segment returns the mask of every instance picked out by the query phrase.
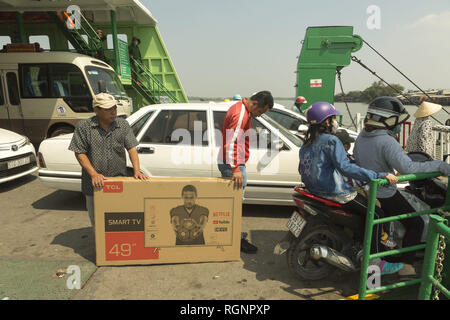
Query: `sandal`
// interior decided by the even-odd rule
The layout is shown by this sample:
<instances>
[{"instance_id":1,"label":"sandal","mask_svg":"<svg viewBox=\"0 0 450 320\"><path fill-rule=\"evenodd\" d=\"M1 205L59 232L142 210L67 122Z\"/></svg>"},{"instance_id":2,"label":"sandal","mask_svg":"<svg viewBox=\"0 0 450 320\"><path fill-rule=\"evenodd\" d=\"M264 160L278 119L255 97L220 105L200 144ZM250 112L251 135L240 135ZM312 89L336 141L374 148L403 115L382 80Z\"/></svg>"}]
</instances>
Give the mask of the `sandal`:
<instances>
[{"instance_id":1,"label":"sandal","mask_svg":"<svg viewBox=\"0 0 450 320\"><path fill-rule=\"evenodd\" d=\"M393 240L393 238L389 236L386 232L383 232L380 242L385 246L391 249L397 247L397 243Z\"/></svg>"}]
</instances>

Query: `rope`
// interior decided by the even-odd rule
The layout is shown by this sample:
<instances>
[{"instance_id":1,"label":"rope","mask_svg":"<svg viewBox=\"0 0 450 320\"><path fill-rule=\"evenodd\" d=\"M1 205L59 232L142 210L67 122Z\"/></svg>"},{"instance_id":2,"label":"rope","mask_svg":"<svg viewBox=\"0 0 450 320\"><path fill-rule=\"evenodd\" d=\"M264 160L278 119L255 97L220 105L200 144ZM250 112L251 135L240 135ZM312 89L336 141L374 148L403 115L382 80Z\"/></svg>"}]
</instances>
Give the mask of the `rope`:
<instances>
[{"instance_id":1,"label":"rope","mask_svg":"<svg viewBox=\"0 0 450 320\"><path fill-rule=\"evenodd\" d=\"M431 100L431 97L415 83L408 77L396 67L380 53L368 43L364 40L362 41L377 54L391 66L403 76L411 83L417 88Z\"/></svg>"},{"instance_id":2,"label":"rope","mask_svg":"<svg viewBox=\"0 0 450 320\"><path fill-rule=\"evenodd\" d=\"M375 73L377 72L375 72L365 65L361 60L354 56L352 56L351 59L359 64L375 76L381 81L387 85L388 87L392 89L400 95L404 97L409 102L417 107L419 107L418 105L411 100L400 91L394 87L392 86L382 78ZM431 116L432 118L440 124L444 124L442 122L437 119L433 116ZM443 110L448 113L443 107L442 111Z\"/></svg>"},{"instance_id":3,"label":"rope","mask_svg":"<svg viewBox=\"0 0 450 320\"><path fill-rule=\"evenodd\" d=\"M346 100L345 95L342 84L341 77L341 72L339 71L337 71L338 77L339 82L342 94L343 99L346 106L347 111L351 120L356 131L358 131L358 128L352 116Z\"/></svg>"},{"instance_id":4,"label":"rope","mask_svg":"<svg viewBox=\"0 0 450 320\"><path fill-rule=\"evenodd\" d=\"M431 100L433 99L423 90L415 83L408 77L396 67L380 53L367 42L363 39L363 42L370 48L378 55L384 60L392 67L397 71L411 83L425 95ZM447 110L443 108L442 110L443 110L448 114L450 114ZM410 101L409 98L408 101ZM414 104L414 105L418 106L415 104Z\"/></svg>"}]
</instances>

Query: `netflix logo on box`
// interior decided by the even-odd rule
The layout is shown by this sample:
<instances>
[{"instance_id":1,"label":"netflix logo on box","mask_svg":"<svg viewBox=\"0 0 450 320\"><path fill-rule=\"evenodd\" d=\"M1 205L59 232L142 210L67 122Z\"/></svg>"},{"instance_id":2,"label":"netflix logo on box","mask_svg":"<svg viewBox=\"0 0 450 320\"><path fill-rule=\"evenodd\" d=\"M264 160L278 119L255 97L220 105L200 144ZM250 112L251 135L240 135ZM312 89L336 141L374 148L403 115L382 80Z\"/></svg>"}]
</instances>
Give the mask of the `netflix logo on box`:
<instances>
[{"instance_id":1,"label":"netflix logo on box","mask_svg":"<svg viewBox=\"0 0 450 320\"><path fill-rule=\"evenodd\" d=\"M105 181L104 183L103 192L106 193L122 193L123 191L123 182L121 181L117 181L111 182Z\"/></svg>"}]
</instances>

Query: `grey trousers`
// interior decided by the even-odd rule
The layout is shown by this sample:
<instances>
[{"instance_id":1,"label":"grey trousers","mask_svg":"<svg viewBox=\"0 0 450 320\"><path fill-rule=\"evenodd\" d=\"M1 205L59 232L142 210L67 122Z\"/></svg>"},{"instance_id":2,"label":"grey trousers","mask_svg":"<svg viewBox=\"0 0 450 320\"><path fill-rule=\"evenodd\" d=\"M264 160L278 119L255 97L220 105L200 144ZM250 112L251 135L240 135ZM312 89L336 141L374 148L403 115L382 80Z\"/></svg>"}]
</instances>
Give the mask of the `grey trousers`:
<instances>
[{"instance_id":1,"label":"grey trousers","mask_svg":"<svg viewBox=\"0 0 450 320\"><path fill-rule=\"evenodd\" d=\"M86 206L91 223L92 227L96 226L95 225L94 210L94 201L93 196L90 196L86 195Z\"/></svg>"}]
</instances>

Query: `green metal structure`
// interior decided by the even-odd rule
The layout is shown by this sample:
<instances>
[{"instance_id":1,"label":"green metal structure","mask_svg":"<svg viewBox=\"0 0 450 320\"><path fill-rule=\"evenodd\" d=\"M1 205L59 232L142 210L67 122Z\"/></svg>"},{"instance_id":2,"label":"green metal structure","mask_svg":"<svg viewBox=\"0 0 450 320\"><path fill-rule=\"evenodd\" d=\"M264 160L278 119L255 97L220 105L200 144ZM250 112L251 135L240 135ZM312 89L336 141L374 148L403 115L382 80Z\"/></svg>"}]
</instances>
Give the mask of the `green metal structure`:
<instances>
[{"instance_id":1,"label":"green metal structure","mask_svg":"<svg viewBox=\"0 0 450 320\"><path fill-rule=\"evenodd\" d=\"M410 213L384 218L374 219L376 196L378 187L388 184L387 179L373 179L370 183L370 189L363 246L363 256L361 264L359 295L360 300L364 300L367 294L419 284L421 283L424 277L431 281L430 277L435 271L429 266L434 265L433 261L435 257L430 250L435 250L435 241L431 242L427 242L428 247L428 254L425 259L422 279L420 278L396 283L371 289L367 289L367 281L369 262L372 259L384 257L397 254L425 249L426 245L424 244L372 254L370 252L372 234L374 225L425 215L435 214L441 210L448 211L450 208L450 187L447 188L446 200L444 206L440 208L436 208L423 211ZM423 173L403 175L399 177L399 183L409 181L438 177L442 175L439 171L432 173ZM428 229L428 237L435 237L436 229ZM449 263L446 260L447 272ZM445 277L444 281L449 281L448 277ZM447 260L450 258L447 254ZM428 288L425 292L429 292Z\"/></svg>"},{"instance_id":2,"label":"green metal structure","mask_svg":"<svg viewBox=\"0 0 450 320\"><path fill-rule=\"evenodd\" d=\"M66 0L43 1L39 3L31 0L18 0L15 8L9 3L4 3L0 0L0 36L9 36L12 43L29 43L29 36L47 36L51 51L73 51L92 56L105 61L114 68L119 76L128 96L133 99L133 111L148 104L165 103L188 102L188 100L157 26L157 22L146 8L136 0L124 0L119 2L107 0L80 0L75 2ZM123 46L120 39L125 40L129 45L133 36L140 39L139 49L141 53L140 72L136 78L123 74L123 64L130 64L127 51ZM106 40L99 39L96 29L102 29L104 35L110 37L108 41L112 41L113 47L108 49ZM76 14L69 12L68 8L75 3L81 10ZM78 18L79 24L74 28L67 28L67 21L75 23ZM70 43L74 49L68 48Z\"/></svg>"},{"instance_id":3,"label":"green metal structure","mask_svg":"<svg viewBox=\"0 0 450 320\"><path fill-rule=\"evenodd\" d=\"M334 99L336 72L349 65L351 61L351 53L357 51L362 47L363 41L361 37L353 34L353 27L349 26L332 26L328 27L309 27L307 28L297 66L297 75L296 96L304 96L308 102L302 106L302 111L306 110L313 102L320 101L326 101L332 104L334 103Z\"/></svg>"},{"instance_id":4,"label":"green metal structure","mask_svg":"<svg viewBox=\"0 0 450 320\"><path fill-rule=\"evenodd\" d=\"M434 277L436 262L436 258L438 250L440 234L446 237L444 238L450 239L450 229L447 225L448 221L439 216L431 215L430 218L430 222L427 235L427 242L421 280L421 286L419 292L419 300L429 300L434 286L450 300L450 294L448 280L445 286Z\"/></svg>"}]
</instances>

